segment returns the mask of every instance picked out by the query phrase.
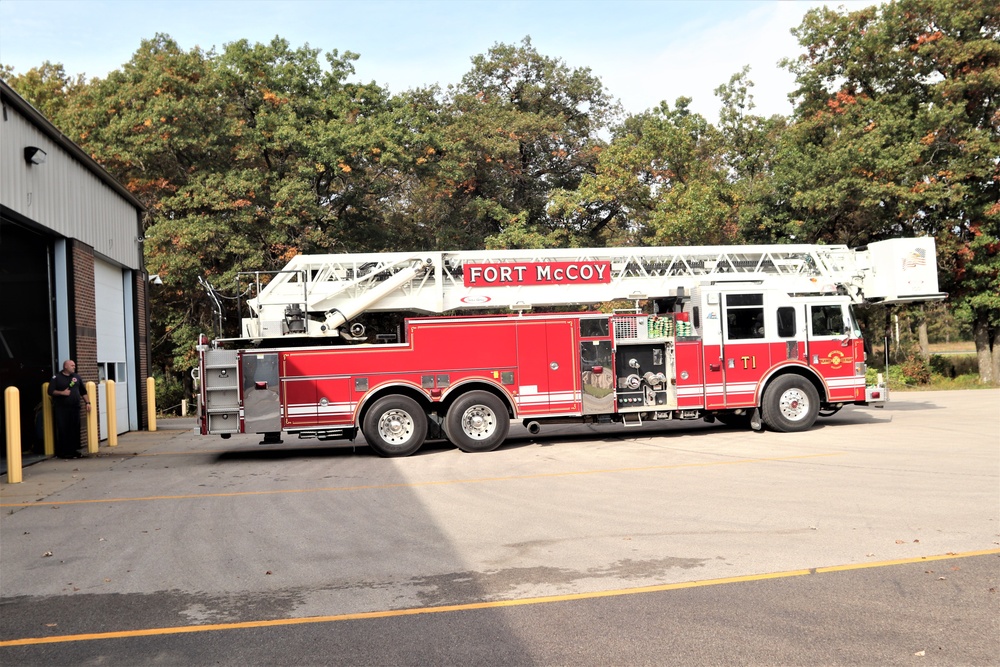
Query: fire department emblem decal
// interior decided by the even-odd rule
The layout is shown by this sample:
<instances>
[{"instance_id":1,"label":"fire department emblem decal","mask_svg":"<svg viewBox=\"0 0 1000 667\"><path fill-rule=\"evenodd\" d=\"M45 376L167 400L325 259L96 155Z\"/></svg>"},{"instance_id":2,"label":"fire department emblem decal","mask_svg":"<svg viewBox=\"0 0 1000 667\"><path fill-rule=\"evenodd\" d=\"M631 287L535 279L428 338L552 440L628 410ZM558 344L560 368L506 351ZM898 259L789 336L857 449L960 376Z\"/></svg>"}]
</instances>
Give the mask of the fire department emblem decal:
<instances>
[{"instance_id":1,"label":"fire department emblem decal","mask_svg":"<svg viewBox=\"0 0 1000 667\"><path fill-rule=\"evenodd\" d=\"M853 357L849 357L840 351L832 351L828 357L820 359L821 364L830 365L835 370L839 369L844 364L848 364L853 362Z\"/></svg>"}]
</instances>

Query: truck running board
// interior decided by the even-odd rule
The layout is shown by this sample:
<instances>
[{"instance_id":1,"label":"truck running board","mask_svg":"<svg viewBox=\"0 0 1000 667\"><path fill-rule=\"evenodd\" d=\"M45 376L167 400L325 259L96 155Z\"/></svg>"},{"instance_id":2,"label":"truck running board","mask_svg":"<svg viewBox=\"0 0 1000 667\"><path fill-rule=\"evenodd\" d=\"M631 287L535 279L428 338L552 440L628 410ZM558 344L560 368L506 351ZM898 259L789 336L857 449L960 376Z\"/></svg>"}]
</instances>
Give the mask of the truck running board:
<instances>
[{"instance_id":1,"label":"truck running board","mask_svg":"<svg viewBox=\"0 0 1000 667\"><path fill-rule=\"evenodd\" d=\"M631 422L629 420L629 414L623 414L622 417L623 426L628 427L638 427L642 426L641 414L637 413L634 413L635 421Z\"/></svg>"}]
</instances>

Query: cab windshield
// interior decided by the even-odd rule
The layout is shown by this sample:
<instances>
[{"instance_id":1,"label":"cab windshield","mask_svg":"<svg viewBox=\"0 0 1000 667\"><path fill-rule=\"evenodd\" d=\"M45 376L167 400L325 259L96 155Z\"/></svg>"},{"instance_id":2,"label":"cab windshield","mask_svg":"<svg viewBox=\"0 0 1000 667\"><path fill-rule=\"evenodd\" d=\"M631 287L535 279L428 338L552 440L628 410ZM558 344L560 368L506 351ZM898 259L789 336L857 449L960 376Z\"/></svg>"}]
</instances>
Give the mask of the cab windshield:
<instances>
[{"instance_id":1,"label":"cab windshield","mask_svg":"<svg viewBox=\"0 0 1000 667\"><path fill-rule=\"evenodd\" d=\"M853 307L849 305L847 309L848 325L852 338L858 338L862 337L862 331L853 311Z\"/></svg>"}]
</instances>

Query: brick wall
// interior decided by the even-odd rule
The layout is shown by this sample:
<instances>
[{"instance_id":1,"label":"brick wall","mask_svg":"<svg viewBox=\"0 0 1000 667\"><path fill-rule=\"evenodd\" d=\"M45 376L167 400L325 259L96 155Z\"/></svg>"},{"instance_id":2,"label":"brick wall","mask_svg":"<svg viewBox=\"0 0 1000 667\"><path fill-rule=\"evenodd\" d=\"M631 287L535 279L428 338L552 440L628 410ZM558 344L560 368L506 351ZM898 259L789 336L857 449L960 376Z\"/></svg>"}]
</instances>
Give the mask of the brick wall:
<instances>
[{"instance_id":1,"label":"brick wall","mask_svg":"<svg viewBox=\"0 0 1000 667\"><path fill-rule=\"evenodd\" d=\"M133 362L137 364L139 407L138 421L140 430L148 430L148 407L150 398L148 395L146 381L149 375L148 310L147 292L148 288L148 279L144 272L134 271L134 280L136 311L136 320L138 332L137 341L137 359Z\"/></svg>"},{"instance_id":2,"label":"brick wall","mask_svg":"<svg viewBox=\"0 0 1000 667\"><path fill-rule=\"evenodd\" d=\"M92 248L74 239L71 243L71 270L69 274L71 299L70 326L71 352L77 367L77 372L85 382L98 382L94 252ZM86 446L86 427L81 429L81 445ZM95 402L93 410L99 409Z\"/></svg>"}]
</instances>

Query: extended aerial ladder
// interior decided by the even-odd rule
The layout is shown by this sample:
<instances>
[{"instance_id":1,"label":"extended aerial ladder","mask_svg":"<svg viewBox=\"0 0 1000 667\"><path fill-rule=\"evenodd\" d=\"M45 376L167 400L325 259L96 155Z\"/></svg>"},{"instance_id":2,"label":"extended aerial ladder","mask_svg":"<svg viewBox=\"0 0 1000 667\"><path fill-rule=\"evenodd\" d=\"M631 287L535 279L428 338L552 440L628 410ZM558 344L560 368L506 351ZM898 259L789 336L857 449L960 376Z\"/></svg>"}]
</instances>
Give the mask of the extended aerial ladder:
<instances>
[{"instance_id":1,"label":"extended aerial ladder","mask_svg":"<svg viewBox=\"0 0 1000 667\"><path fill-rule=\"evenodd\" d=\"M625 299L682 298L698 285L731 281L769 283L777 280L789 294L842 293L855 302L899 303L943 298L937 290L934 238L926 237L883 241L852 249L844 245L774 245L473 251L298 255L278 272L251 272L240 274L254 295L246 301L252 316L243 319L241 339L256 340L292 337L352 337L345 325L363 312L395 312L434 314L473 309L508 309L519 311L541 306L597 303Z\"/></svg>"}]
</instances>

